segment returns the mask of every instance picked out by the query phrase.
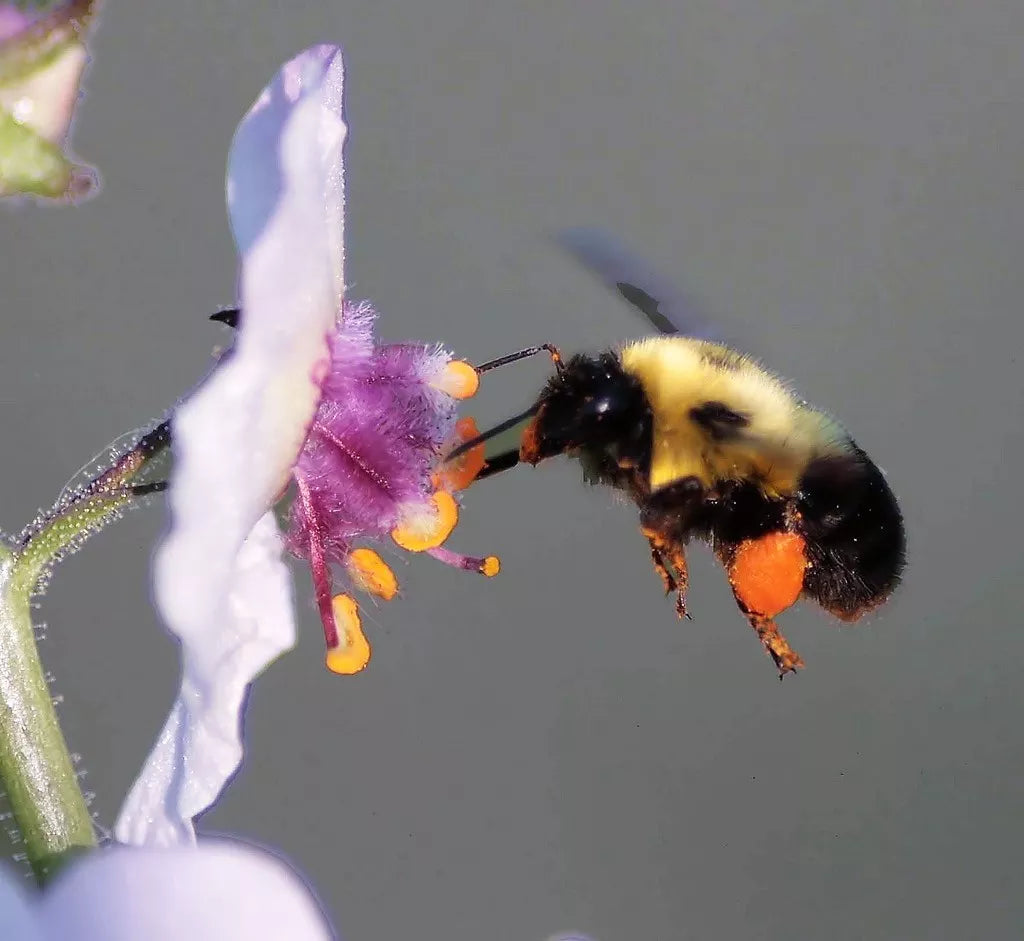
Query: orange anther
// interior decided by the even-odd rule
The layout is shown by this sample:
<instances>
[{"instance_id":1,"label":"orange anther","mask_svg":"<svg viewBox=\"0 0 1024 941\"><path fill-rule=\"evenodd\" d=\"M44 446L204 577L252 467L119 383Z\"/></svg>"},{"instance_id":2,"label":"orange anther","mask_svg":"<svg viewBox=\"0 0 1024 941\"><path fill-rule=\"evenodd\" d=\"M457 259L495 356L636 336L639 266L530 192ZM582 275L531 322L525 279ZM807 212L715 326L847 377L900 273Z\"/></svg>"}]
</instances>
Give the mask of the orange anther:
<instances>
[{"instance_id":1,"label":"orange anther","mask_svg":"<svg viewBox=\"0 0 1024 941\"><path fill-rule=\"evenodd\" d=\"M387 601L391 600L397 592L398 588L397 578L392 570L383 560L377 552L367 548L360 548L352 551L347 558L346 562L353 581L362 589Z\"/></svg>"},{"instance_id":2,"label":"orange anther","mask_svg":"<svg viewBox=\"0 0 1024 941\"><path fill-rule=\"evenodd\" d=\"M477 391L479 387L479 374L475 368L467 362L456 360L452 360L447 363L440 376L431 383L432 386L456 399L466 399L472 397Z\"/></svg>"},{"instance_id":3,"label":"orange anther","mask_svg":"<svg viewBox=\"0 0 1024 941\"><path fill-rule=\"evenodd\" d=\"M366 668L371 656L370 646L362 630L358 606L354 599L346 594L338 594L332 600L332 607L341 640L337 647L327 649L326 658L326 666L332 672L343 675L355 674Z\"/></svg>"},{"instance_id":4,"label":"orange anther","mask_svg":"<svg viewBox=\"0 0 1024 941\"><path fill-rule=\"evenodd\" d=\"M439 490L432 495L426 505L413 508L406 516L402 523L392 531L392 539L401 547L414 552L424 551L441 545L449 536L457 523L458 509L456 502L450 493L444 490Z\"/></svg>"},{"instance_id":5,"label":"orange anther","mask_svg":"<svg viewBox=\"0 0 1024 941\"><path fill-rule=\"evenodd\" d=\"M500 560L495 556L488 556L483 561L480 572L487 577L492 577L498 574L500 570Z\"/></svg>"},{"instance_id":6,"label":"orange anther","mask_svg":"<svg viewBox=\"0 0 1024 941\"><path fill-rule=\"evenodd\" d=\"M481 443L453 460L445 463L434 477L436 485L454 491L462 490L470 485L485 465L485 444ZM477 437L480 432L473 418L468 416L460 419L456 424L455 431L449 450L453 449L462 443Z\"/></svg>"}]
</instances>

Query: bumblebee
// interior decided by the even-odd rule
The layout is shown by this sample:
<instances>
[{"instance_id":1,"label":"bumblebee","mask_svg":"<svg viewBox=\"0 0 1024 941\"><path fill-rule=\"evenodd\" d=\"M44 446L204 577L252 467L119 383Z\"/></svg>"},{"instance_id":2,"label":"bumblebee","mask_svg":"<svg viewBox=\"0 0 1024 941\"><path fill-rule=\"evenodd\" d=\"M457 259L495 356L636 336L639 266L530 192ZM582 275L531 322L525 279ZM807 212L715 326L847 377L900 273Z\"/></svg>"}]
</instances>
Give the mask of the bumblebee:
<instances>
[{"instance_id":1,"label":"bumblebee","mask_svg":"<svg viewBox=\"0 0 1024 941\"><path fill-rule=\"evenodd\" d=\"M641 531L649 543L652 562L680 617L687 617L687 544L694 539L708 544L726 570L735 600L782 676L805 665L777 627L775 618L801 598L808 598L842 621L854 621L886 601L898 584L905 561L905 533L899 506L881 471L833 417L795 395L787 384L752 358L703 336L697 321L671 289L599 232L575 230L562 235L563 244L649 319L661 334L595 355L579 354L565 360L551 345L529 348L480 366L480 372L546 351L551 355L556 370L530 409L460 445L449 457L457 458L510 430L522 427L517 446L486 457L476 480L562 454L580 460L587 482L607 485L625 493L638 505Z\"/></svg>"}]
</instances>

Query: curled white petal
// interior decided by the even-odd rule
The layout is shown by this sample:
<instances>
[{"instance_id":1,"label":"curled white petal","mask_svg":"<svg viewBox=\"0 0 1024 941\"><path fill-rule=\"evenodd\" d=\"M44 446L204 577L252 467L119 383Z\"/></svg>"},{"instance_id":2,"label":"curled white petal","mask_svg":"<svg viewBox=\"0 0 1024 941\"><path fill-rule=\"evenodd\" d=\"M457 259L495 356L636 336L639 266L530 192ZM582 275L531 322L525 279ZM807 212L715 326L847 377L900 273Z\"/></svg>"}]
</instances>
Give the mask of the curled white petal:
<instances>
[{"instance_id":1,"label":"curled white petal","mask_svg":"<svg viewBox=\"0 0 1024 941\"><path fill-rule=\"evenodd\" d=\"M193 836L191 819L214 801L242 758L240 721L246 685L276 656L295 642L289 578L281 560L279 536L268 510L286 482L316 408L328 355L326 338L340 309L343 185L342 59L337 47L316 46L285 65L240 124L229 159L228 195L232 224L242 257L241 288L242 316L235 347L201 389L173 417L175 464L169 495L172 526L155 559L155 596L166 625L182 641L182 686L168 721L119 818L115 833L123 841L167 843Z\"/></svg>"},{"instance_id":2,"label":"curled white petal","mask_svg":"<svg viewBox=\"0 0 1024 941\"><path fill-rule=\"evenodd\" d=\"M314 895L295 871L277 856L245 843L217 839L196 846L165 849L115 847L83 857L42 894L25 886L25 879L10 869L0 870L0 937L13 941L226 941L230 939L288 939L292 941L325 941L335 937Z\"/></svg>"},{"instance_id":3,"label":"curled white petal","mask_svg":"<svg viewBox=\"0 0 1024 941\"><path fill-rule=\"evenodd\" d=\"M268 512L260 519L232 561L232 570L225 578L223 598L211 599L218 613L215 630L182 645L182 676L180 692L141 774L129 794L116 824L116 838L126 843L166 846L193 840L192 818L210 806L238 767L243 755L240 721L249 682L295 642L290 573L281 557L282 540L272 513ZM187 532L165 542L160 562L173 570L166 576L188 590L181 573L187 569L189 551L201 558L204 550L202 539L192 540Z\"/></svg>"},{"instance_id":4,"label":"curled white petal","mask_svg":"<svg viewBox=\"0 0 1024 941\"><path fill-rule=\"evenodd\" d=\"M235 133L228 164L227 196L231 226L241 255L246 255L267 227L280 203L286 175L292 192L290 199L301 244L283 245L290 253L288 264L309 264L322 270L315 277L303 282L293 276L289 279L302 290L312 289L314 279L320 289L324 271L330 271L331 301L335 312L340 311L344 293L344 172L342 150L346 134L344 115L344 74L342 53L337 46L322 44L310 48L283 66L275 80L263 91ZM294 112L302 108L309 113L302 115L304 139L278 162L267 160L265 155L275 147L285 123L301 120ZM278 273L286 274L285 265L277 264Z\"/></svg>"}]
</instances>

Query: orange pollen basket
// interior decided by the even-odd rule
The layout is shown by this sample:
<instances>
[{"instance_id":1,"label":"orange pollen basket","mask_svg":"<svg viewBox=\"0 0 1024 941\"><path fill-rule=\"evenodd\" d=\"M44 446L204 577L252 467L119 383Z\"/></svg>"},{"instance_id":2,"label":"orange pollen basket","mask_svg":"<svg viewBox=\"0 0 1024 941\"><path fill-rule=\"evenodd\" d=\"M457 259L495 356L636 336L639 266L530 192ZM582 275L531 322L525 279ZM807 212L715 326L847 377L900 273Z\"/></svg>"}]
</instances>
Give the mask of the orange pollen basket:
<instances>
[{"instance_id":1,"label":"orange pollen basket","mask_svg":"<svg viewBox=\"0 0 1024 941\"><path fill-rule=\"evenodd\" d=\"M738 548L730 569L730 580L737 595L751 612L769 617L774 617L794 604L802 590L807 563L804 539L795 533L775 532L756 539L743 542Z\"/></svg>"}]
</instances>

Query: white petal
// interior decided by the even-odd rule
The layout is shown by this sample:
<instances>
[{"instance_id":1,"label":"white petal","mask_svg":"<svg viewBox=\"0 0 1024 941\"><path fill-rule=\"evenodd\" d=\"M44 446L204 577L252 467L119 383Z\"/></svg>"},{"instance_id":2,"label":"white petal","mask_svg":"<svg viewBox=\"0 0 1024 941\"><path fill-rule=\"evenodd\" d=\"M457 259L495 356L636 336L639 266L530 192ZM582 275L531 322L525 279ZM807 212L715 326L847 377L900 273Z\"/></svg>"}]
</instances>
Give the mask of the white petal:
<instances>
[{"instance_id":1,"label":"white petal","mask_svg":"<svg viewBox=\"0 0 1024 941\"><path fill-rule=\"evenodd\" d=\"M261 94L235 133L228 162L227 194L231 226L241 254L245 255L266 228L280 200L283 181L282 166L288 160L292 203L305 202L305 206L297 207L305 217L297 234L302 244L283 244L296 255L287 264L309 262L330 268L332 279L332 301L335 311L340 310L344 292L343 257L344 172L342 153L346 132L343 109L344 75L342 53L336 45L315 45L284 65L275 79ZM303 132L308 136L281 161L266 159L282 136L282 128L299 104L312 112L302 118L314 125ZM320 253L321 259L308 257Z\"/></svg>"},{"instance_id":2,"label":"white petal","mask_svg":"<svg viewBox=\"0 0 1024 941\"><path fill-rule=\"evenodd\" d=\"M221 596L209 600L216 619L207 633L183 644L183 674L179 695L142 773L129 794L115 827L116 837L123 842L164 846L195 839L191 819L211 805L237 768L243 756L240 721L249 682L295 641L290 573L281 558L282 540L272 513L268 512L260 519L234 559ZM163 545L157 570L170 569L163 580L188 593L188 564L203 557L204 549L201 527L192 527L192 534L177 529Z\"/></svg>"},{"instance_id":3,"label":"white petal","mask_svg":"<svg viewBox=\"0 0 1024 941\"><path fill-rule=\"evenodd\" d=\"M241 279L242 321L233 352L173 418L175 465L169 493L172 526L155 560L155 598L169 628L182 641L182 689L156 747L125 805L116 830L119 840L166 843L192 835L191 817L211 804L237 766L242 754L239 727L245 687L270 660L295 642L287 573L280 561L279 537L268 510L287 480L319 400L319 382L327 366L326 334L332 329L341 298L342 145L346 134L341 112L342 62L337 47L317 46L286 64L240 125L229 160L229 200L233 225L243 258Z\"/></svg>"},{"instance_id":4,"label":"white petal","mask_svg":"<svg viewBox=\"0 0 1024 941\"><path fill-rule=\"evenodd\" d=\"M232 939L288 939L292 941L323 941L334 936L314 896L296 873L279 858L242 842L205 841L196 848L184 847L163 850L117 847L84 857L43 894L38 917L46 939L76 941L228 941Z\"/></svg>"},{"instance_id":5,"label":"white petal","mask_svg":"<svg viewBox=\"0 0 1024 941\"><path fill-rule=\"evenodd\" d=\"M244 258L241 289L243 321L259 320L259 331L246 324L236 344L237 358L270 360L272 381L255 390L261 397L259 437L289 456L285 473L274 473L278 451L270 455L270 468L263 468L267 501L277 494L300 448L319 399L320 383L328 368L327 335L341 311L344 294L343 248L344 173L343 60L337 46L314 46L284 66L273 83L264 91L236 133L228 163L228 203L234 237ZM274 140L280 140L280 160L268 160Z\"/></svg>"}]
</instances>

